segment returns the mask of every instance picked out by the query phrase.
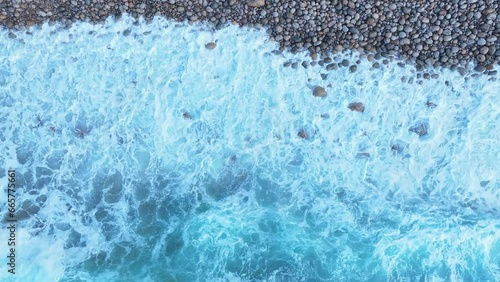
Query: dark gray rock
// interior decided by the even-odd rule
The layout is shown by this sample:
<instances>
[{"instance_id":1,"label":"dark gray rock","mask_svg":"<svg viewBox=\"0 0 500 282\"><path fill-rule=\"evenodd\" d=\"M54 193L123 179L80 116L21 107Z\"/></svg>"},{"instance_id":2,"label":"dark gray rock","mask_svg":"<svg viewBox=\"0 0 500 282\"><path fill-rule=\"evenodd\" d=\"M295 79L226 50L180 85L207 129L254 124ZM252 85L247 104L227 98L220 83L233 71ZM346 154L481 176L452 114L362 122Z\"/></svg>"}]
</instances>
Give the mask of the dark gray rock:
<instances>
[{"instance_id":1,"label":"dark gray rock","mask_svg":"<svg viewBox=\"0 0 500 282\"><path fill-rule=\"evenodd\" d=\"M351 111L355 111L363 113L365 109L365 107L363 103L359 102L353 102L348 105L348 107Z\"/></svg>"},{"instance_id":2,"label":"dark gray rock","mask_svg":"<svg viewBox=\"0 0 500 282\"><path fill-rule=\"evenodd\" d=\"M317 87L314 87L313 91L313 95L317 97L326 97L327 93L325 89L324 88L320 86L315 86Z\"/></svg>"}]
</instances>

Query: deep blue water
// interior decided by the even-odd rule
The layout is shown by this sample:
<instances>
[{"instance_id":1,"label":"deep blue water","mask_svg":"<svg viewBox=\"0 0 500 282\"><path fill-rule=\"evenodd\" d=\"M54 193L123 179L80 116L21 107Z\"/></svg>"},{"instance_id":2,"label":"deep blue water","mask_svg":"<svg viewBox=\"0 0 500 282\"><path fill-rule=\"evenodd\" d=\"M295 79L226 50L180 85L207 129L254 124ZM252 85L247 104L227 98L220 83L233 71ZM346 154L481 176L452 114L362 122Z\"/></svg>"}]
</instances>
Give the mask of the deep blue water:
<instances>
[{"instance_id":1,"label":"deep blue water","mask_svg":"<svg viewBox=\"0 0 500 282\"><path fill-rule=\"evenodd\" d=\"M500 281L500 210L499 149L500 131L499 82L483 76L466 80L457 73L441 70L438 79L418 81L414 67L391 64L373 70L370 63L362 59L355 74L345 68L330 72L319 66L293 69L282 64L309 59L306 54L272 54L278 45L268 40L264 31L229 27L215 32L201 25L192 26L160 20L134 25L127 16L118 22L108 21L105 26L78 24L66 31L51 25L25 32L16 32L17 39L10 39L4 29L0 33L0 184L6 188L6 169L16 168L19 188L18 273L14 278L1 263L0 280L10 281ZM327 89L326 98L313 97L312 88L318 85ZM362 101L365 112L350 111L348 104ZM339 54L334 59L356 61L358 54ZM205 43L217 41L216 49L206 50ZM1 196L3 218L7 197ZM415 132L425 127L428 134L420 136Z\"/></svg>"}]
</instances>

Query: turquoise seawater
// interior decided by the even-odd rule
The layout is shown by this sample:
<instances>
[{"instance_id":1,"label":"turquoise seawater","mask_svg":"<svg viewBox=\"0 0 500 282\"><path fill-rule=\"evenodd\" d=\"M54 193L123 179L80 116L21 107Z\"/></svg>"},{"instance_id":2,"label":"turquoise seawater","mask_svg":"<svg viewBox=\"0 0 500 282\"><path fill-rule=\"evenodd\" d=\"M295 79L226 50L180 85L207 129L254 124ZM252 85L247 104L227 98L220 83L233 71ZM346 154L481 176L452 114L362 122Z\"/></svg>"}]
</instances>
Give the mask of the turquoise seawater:
<instances>
[{"instance_id":1,"label":"turquoise seawater","mask_svg":"<svg viewBox=\"0 0 500 282\"><path fill-rule=\"evenodd\" d=\"M67 30L48 25L25 32L14 32L17 38L9 38L7 30L0 30L0 186L7 187L6 170L16 168L18 189L17 275L7 273L7 231L0 232L0 280L7 281L500 281L500 100L500 83L483 76L466 80L457 73L441 70L438 79L418 81L414 67L397 65L395 61L372 71L370 62L362 59L355 74L345 68L329 72L319 66L293 69L282 64L309 58L304 54L274 54L277 44L268 40L264 30L243 29L233 26L214 31L203 25L190 25L158 19L149 24L124 17L118 21L110 20L103 25L77 24ZM324 98L313 97L311 89L320 84L329 94ZM1 216L5 227L7 195L2 187ZM361 101L366 107L363 113L349 110L348 104ZM333 59L356 61L357 54L341 54ZM208 51L204 44L216 40L217 48ZM414 132L425 127L429 133L421 137ZM298 131L307 134L306 140L298 136ZM401 76L414 81L402 83Z\"/></svg>"}]
</instances>

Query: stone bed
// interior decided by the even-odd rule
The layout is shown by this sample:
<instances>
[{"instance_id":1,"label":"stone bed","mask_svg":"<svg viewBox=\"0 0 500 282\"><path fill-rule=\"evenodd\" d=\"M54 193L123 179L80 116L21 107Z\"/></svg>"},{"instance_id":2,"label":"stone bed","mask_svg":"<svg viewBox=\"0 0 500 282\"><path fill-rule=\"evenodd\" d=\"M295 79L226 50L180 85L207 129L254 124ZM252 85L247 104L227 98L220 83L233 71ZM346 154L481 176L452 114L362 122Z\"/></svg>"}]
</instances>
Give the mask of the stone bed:
<instances>
[{"instance_id":1,"label":"stone bed","mask_svg":"<svg viewBox=\"0 0 500 282\"><path fill-rule=\"evenodd\" d=\"M230 23L252 27L267 27L272 40L279 42L282 50L289 49L293 52L307 49L314 61L320 53L324 59L328 54L355 49L366 54L368 59L396 57L414 64L418 70L443 67L457 69L462 73L469 69L491 75L496 75L495 66L499 64L500 48L499 44L500 30L500 0L411 0L405 1L349 0L312 0L308 1L288 0L137 0L0 0L0 25L13 29L23 29L49 21L50 23L59 22L68 27L75 21L103 22L110 15L119 16L125 12L135 17L143 17L149 20L156 16L162 16L180 21L206 21L218 28Z\"/></svg>"}]
</instances>

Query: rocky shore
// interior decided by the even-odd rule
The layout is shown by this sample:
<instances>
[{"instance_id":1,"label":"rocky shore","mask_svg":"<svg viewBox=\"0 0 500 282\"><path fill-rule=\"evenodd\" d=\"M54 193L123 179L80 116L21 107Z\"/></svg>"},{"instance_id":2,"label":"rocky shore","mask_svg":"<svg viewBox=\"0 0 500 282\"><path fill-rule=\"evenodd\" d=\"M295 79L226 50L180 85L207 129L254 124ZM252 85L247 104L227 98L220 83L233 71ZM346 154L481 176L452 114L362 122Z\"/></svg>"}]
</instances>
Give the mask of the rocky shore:
<instances>
[{"instance_id":1,"label":"rocky shore","mask_svg":"<svg viewBox=\"0 0 500 282\"><path fill-rule=\"evenodd\" d=\"M151 19L155 16L162 16L180 21L206 21L218 28L230 23L252 27L267 27L271 38L279 43L282 50L289 49L294 52L307 49L315 61L320 53L321 59L330 59L325 55L355 49L367 54L369 60L385 57L395 57L413 63L419 69L446 67L463 72L472 68L476 71L491 75L496 74L495 66L499 64L500 50L500 2L496 0L415 0L402 1L360 0L210 0L34 0L30 1L12 0L0 0L0 25L12 29L22 29L45 22L59 22L66 26L76 21L102 22L110 15L119 16L124 13ZM340 62L336 67L343 67Z\"/></svg>"}]
</instances>

